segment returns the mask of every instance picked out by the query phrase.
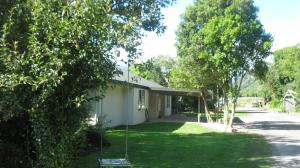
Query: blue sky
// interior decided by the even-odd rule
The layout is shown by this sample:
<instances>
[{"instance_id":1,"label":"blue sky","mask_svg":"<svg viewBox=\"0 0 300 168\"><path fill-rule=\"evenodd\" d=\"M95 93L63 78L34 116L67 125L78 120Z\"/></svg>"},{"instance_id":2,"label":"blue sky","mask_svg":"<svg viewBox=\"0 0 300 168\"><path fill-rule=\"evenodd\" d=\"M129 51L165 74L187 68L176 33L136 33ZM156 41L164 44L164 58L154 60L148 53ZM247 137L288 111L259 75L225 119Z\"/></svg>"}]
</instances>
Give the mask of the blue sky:
<instances>
[{"instance_id":1,"label":"blue sky","mask_svg":"<svg viewBox=\"0 0 300 168\"><path fill-rule=\"evenodd\" d=\"M255 5L258 6L259 10L258 16L264 27L267 32L271 33L274 39L273 51L281 48L293 45L300 43L300 0L255 0ZM192 4L193 0L177 0L177 3L163 10L165 17L164 23L167 27L165 33L159 36L154 33L148 33L147 37L143 38L143 42L141 48L143 52L143 56L139 59L145 60L158 55L168 55L174 57L176 56L175 39L176 39L175 32L178 25L180 21L180 16L188 5Z\"/></svg>"}]
</instances>

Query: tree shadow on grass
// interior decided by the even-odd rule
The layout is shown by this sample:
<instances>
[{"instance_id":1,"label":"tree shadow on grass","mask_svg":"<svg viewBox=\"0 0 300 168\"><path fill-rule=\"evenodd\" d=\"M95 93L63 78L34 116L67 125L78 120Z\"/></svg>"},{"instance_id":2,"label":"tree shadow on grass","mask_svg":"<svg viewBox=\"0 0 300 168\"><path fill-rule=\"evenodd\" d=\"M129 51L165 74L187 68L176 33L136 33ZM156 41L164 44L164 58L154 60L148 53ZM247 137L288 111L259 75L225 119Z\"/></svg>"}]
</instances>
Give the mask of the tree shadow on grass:
<instances>
[{"instance_id":1,"label":"tree shadow on grass","mask_svg":"<svg viewBox=\"0 0 300 168\"><path fill-rule=\"evenodd\" d=\"M127 129L131 132L133 132L137 131L141 133L144 132L169 132L169 133L179 129L180 128L185 124L184 122L180 123L173 123L171 122L166 124L165 122L157 122L153 123L145 123L132 126L128 126L129 128ZM123 131L127 128L124 126L119 126L121 127L111 128L113 129L108 129L109 131L111 130L115 132L116 131L124 132Z\"/></svg>"}]
</instances>

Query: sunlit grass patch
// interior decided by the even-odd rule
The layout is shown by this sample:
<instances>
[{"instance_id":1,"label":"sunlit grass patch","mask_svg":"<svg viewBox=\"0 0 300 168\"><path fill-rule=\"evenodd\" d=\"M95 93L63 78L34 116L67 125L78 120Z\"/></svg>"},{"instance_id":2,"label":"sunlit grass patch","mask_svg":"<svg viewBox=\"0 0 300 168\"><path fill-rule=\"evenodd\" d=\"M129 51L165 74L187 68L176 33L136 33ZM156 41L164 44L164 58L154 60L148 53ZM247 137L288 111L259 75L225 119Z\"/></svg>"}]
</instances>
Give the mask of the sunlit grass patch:
<instances>
[{"instance_id":1,"label":"sunlit grass patch","mask_svg":"<svg viewBox=\"0 0 300 168\"><path fill-rule=\"evenodd\" d=\"M250 134L239 134L219 133L213 132L196 124L190 123L150 123L129 127L129 136L128 149L129 159L132 163L133 167L166 168L183 167L181 168L218 167L241 167L246 168L267 167L271 167L269 159L270 152L269 147L266 141L262 136ZM125 143L125 132L123 127L112 129L107 132L108 139L112 144L112 146L104 151L104 156L107 158L117 158L124 157ZM100 152L96 152L81 158L73 164L73 168L79 168L83 167L88 168L94 168L98 167L96 159L100 156Z\"/></svg>"}]
</instances>

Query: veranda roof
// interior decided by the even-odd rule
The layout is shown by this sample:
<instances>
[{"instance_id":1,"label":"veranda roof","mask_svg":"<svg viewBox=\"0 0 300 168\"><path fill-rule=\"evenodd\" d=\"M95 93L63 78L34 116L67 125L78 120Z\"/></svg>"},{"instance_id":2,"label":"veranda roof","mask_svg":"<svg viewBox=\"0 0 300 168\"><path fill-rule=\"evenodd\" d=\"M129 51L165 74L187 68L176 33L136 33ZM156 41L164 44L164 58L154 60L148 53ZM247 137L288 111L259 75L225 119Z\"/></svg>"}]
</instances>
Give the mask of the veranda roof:
<instances>
[{"instance_id":1,"label":"veranda roof","mask_svg":"<svg viewBox=\"0 0 300 168\"><path fill-rule=\"evenodd\" d=\"M154 92L167 95L186 96L199 96L201 91L184 89L171 88L165 87L155 82L147 80L139 76L132 74L129 70L129 83L134 85L146 88ZM121 74L115 76L114 79L116 81L123 82L127 82L128 80L128 71L123 69Z\"/></svg>"}]
</instances>

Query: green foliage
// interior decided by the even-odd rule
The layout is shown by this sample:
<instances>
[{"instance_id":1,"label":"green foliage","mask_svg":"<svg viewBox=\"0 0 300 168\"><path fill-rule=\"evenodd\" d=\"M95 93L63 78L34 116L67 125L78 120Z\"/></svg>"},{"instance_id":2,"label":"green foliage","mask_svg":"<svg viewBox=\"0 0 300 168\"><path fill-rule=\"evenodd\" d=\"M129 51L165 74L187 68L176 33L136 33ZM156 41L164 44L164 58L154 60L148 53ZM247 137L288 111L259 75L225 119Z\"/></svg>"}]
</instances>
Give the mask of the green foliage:
<instances>
[{"instance_id":1,"label":"green foliage","mask_svg":"<svg viewBox=\"0 0 300 168\"><path fill-rule=\"evenodd\" d=\"M11 9L15 4L21 2L18 0L1 0L0 3L0 27L2 27L4 23L5 23L9 16L9 13ZM2 32L1 32L2 30L0 30L0 34L2 34Z\"/></svg>"},{"instance_id":2,"label":"green foliage","mask_svg":"<svg viewBox=\"0 0 300 168\"><path fill-rule=\"evenodd\" d=\"M201 33L200 31L207 22L215 16L218 16L223 15L225 8L229 6L230 5L232 1L218 0L198 0L194 2L194 4L188 7L182 16L182 21L179 26L176 33L177 37L177 42L178 56L182 57L183 56L189 55L193 55L199 52L200 47L199 44L201 44L203 40L202 41Z\"/></svg>"},{"instance_id":3,"label":"green foliage","mask_svg":"<svg viewBox=\"0 0 300 168\"><path fill-rule=\"evenodd\" d=\"M29 123L28 118L28 114L23 114L18 116L15 116L5 121L0 122L0 167L8 167L21 168L30 167L31 163L30 158L35 158L36 156L35 152L35 148L33 144L33 137L31 136L32 128Z\"/></svg>"},{"instance_id":4,"label":"green foliage","mask_svg":"<svg viewBox=\"0 0 300 168\"><path fill-rule=\"evenodd\" d=\"M297 72L299 71L300 57L300 45L295 45L297 46L288 47L275 51L274 55L275 65L276 69L277 69L280 76L280 81L283 85L291 82L295 80Z\"/></svg>"},{"instance_id":5,"label":"green foliage","mask_svg":"<svg viewBox=\"0 0 300 168\"><path fill-rule=\"evenodd\" d=\"M159 57L152 58L143 63L139 63L133 64L130 68L130 70L135 74L144 78L148 80L151 80L160 84L164 86L169 86L170 76L171 69L172 69L175 62L173 59L167 56L157 56Z\"/></svg>"},{"instance_id":6,"label":"green foliage","mask_svg":"<svg viewBox=\"0 0 300 168\"><path fill-rule=\"evenodd\" d=\"M200 89L206 89L209 87L222 89L225 96L229 93L232 96L234 105L240 91L241 84L245 75L250 72L255 72L260 77L264 76L266 69L266 65L263 60L269 55L272 42L271 35L265 32L262 25L257 17L257 10L252 0L197 0L194 4L187 8L186 12L183 14L182 21L177 31L177 44L178 54L180 58L178 68L174 70L173 76L175 85L183 86L187 88Z\"/></svg>"},{"instance_id":7,"label":"green foliage","mask_svg":"<svg viewBox=\"0 0 300 168\"><path fill-rule=\"evenodd\" d=\"M296 107L296 112L300 112L300 105L299 103Z\"/></svg>"},{"instance_id":8,"label":"green foliage","mask_svg":"<svg viewBox=\"0 0 300 168\"><path fill-rule=\"evenodd\" d=\"M282 99L284 95L284 91L280 83L279 78L278 70L273 66L271 66L266 76L266 80L264 80L263 87L263 91L265 95L264 97L266 97L268 99Z\"/></svg>"},{"instance_id":9,"label":"green foliage","mask_svg":"<svg viewBox=\"0 0 300 168\"><path fill-rule=\"evenodd\" d=\"M178 61L174 67L171 73L171 86L179 88L185 88L193 90L197 90L201 91L201 95L197 96L201 96L204 102L204 109L207 116L207 121L211 120L210 119L208 108L212 107L208 105L211 103L213 107L211 108L214 108L214 102L208 102L205 100L207 99L209 95L208 93L208 89L214 90L218 89L217 85L219 80L218 75L213 67L215 65L211 64L204 66L199 66L202 65L200 64L205 62L205 60L201 58L196 57L192 55L193 56L187 56L181 57L176 61Z\"/></svg>"},{"instance_id":10,"label":"green foliage","mask_svg":"<svg viewBox=\"0 0 300 168\"><path fill-rule=\"evenodd\" d=\"M136 46L140 44L140 39L143 30L150 31L163 32L165 28L160 21L162 19L161 8L170 4L174 0L153 0L136 3L131 1L101 0L70 1L50 0L31 0L17 1L1 1L0 6L0 47L0 122L3 123L15 117L17 118L24 115L28 116L26 126L32 128L28 133L32 139L26 139L23 143L34 143L34 149L25 147L25 151L33 149L37 157L26 156L28 164L33 160L31 167L67 167L76 152L74 144L78 137L76 133L86 121L89 116L89 110L88 103L91 99L88 94L89 90L97 87L103 95L112 77L117 74L115 50L122 48L129 54L130 60L136 56ZM1 137L1 143L9 140Z\"/></svg>"},{"instance_id":11,"label":"green foliage","mask_svg":"<svg viewBox=\"0 0 300 168\"><path fill-rule=\"evenodd\" d=\"M197 1L192 5L188 7L182 16L182 21L179 26L176 33L177 35L177 49L179 58L176 66L172 72L172 78L171 82L173 86L182 88L197 89L202 89L206 88L213 87L226 80L221 78L220 77L221 72L217 69L215 65L210 59L210 55L206 52L201 49L203 42L202 30L204 25L211 19L215 16L222 15L225 9L228 5L227 2L219 0L217 1L205 0L207 1Z\"/></svg>"},{"instance_id":12,"label":"green foliage","mask_svg":"<svg viewBox=\"0 0 300 168\"><path fill-rule=\"evenodd\" d=\"M295 88L296 86L295 90L297 94L296 95L297 98L300 99L300 68L299 69L295 76ZM300 67L300 63L297 65Z\"/></svg>"},{"instance_id":13,"label":"green foliage","mask_svg":"<svg viewBox=\"0 0 300 168\"><path fill-rule=\"evenodd\" d=\"M180 88L196 89L200 90L206 88L213 88L210 86L215 86L216 82L217 84L219 80L219 76L214 66L214 64L205 61L205 59L200 58L196 56L197 57L191 56L183 56L178 59L176 64L174 68L171 73L172 76L171 81L172 86L174 86ZM202 66L200 65L205 65L206 66ZM199 55L201 54L203 53L199 53Z\"/></svg>"},{"instance_id":14,"label":"green foliage","mask_svg":"<svg viewBox=\"0 0 300 168\"><path fill-rule=\"evenodd\" d=\"M281 86L282 89L283 87L284 93L287 89L296 90L299 94L300 88L300 60L300 45L295 45L295 46L284 48L279 50L274 53L274 58L275 62L274 67L277 69L278 73L278 80Z\"/></svg>"},{"instance_id":15,"label":"green foliage","mask_svg":"<svg viewBox=\"0 0 300 168\"><path fill-rule=\"evenodd\" d=\"M20 147L13 143L5 142L4 143L0 143L0 162L0 166L4 168L9 167L20 168L29 166L27 162L23 162L26 161L26 154L24 150Z\"/></svg>"},{"instance_id":16,"label":"green foliage","mask_svg":"<svg viewBox=\"0 0 300 168\"><path fill-rule=\"evenodd\" d=\"M264 59L270 54L271 42L272 41L270 35L264 32L262 24L256 19L256 11L252 1L240 1L245 2L237 5L235 3L225 10L225 15L212 18L202 29L204 46L205 51L209 53L209 57L217 66L224 75L224 77L228 77L232 81L230 84L230 92L235 101L239 94L240 85L242 82L244 76L254 68L260 67ZM239 10L238 5L241 9L250 7L250 10Z\"/></svg>"},{"instance_id":17,"label":"green foliage","mask_svg":"<svg viewBox=\"0 0 300 168\"><path fill-rule=\"evenodd\" d=\"M86 125L76 132L75 137L76 135L74 142L72 143L76 148L77 146L76 152L80 155L91 152L96 151L100 151L102 147L107 147L111 145L106 139L105 134L106 134L106 130L105 129L100 122L97 122L96 125ZM101 143L102 140L102 145Z\"/></svg>"},{"instance_id":18,"label":"green foliage","mask_svg":"<svg viewBox=\"0 0 300 168\"><path fill-rule=\"evenodd\" d=\"M281 109L279 110L283 109L283 101L282 100L274 99L270 102L269 106L272 108L279 109Z\"/></svg>"},{"instance_id":19,"label":"green foliage","mask_svg":"<svg viewBox=\"0 0 300 168\"><path fill-rule=\"evenodd\" d=\"M274 64L270 65L269 69L266 76L262 81L263 91L265 93L265 97L270 100L271 98L272 100L277 101L281 100L284 96L285 92L289 89L294 90L298 93L300 93L300 57L300 49L299 45L295 45L297 46L288 47L278 50L274 52ZM296 94L296 97L300 95Z\"/></svg>"}]
</instances>

